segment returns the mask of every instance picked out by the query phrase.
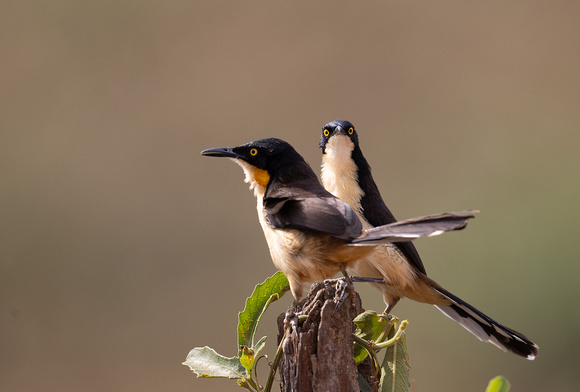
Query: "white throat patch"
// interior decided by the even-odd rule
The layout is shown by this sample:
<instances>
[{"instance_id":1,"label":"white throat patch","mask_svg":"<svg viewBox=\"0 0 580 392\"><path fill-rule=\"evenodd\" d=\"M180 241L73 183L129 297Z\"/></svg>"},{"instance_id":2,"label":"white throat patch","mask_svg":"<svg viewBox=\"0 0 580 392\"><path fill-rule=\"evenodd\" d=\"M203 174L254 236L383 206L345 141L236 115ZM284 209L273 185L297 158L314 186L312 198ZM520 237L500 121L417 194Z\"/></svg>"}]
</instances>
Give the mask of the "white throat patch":
<instances>
[{"instance_id":1,"label":"white throat patch","mask_svg":"<svg viewBox=\"0 0 580 392\"><path fill-rule=\"evenodd\" d=\"M354 148L354 144L347 135L338 134L330 138L325 148L325 152L322 162L321 178L323 185L330 193L344 201L359 214L359 218L362 215L361 199L365 195L358 184L358 178L357 167L352 158L352 152Z\"/></svg>"}]
</instances>

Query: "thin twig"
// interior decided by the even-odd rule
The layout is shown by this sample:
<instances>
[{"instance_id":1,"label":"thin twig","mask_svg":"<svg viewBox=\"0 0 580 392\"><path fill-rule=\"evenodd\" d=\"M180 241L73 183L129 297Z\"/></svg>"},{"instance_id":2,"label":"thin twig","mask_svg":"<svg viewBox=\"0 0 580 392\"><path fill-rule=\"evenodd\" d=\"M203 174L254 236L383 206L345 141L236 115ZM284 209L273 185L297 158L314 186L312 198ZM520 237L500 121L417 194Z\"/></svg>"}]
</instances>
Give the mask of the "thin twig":
<instances>
[{"instance_id":1,"label":"thin twig","mask_svg":"<svg viewBox=\"0 0 580 392\"><path fill-rule=\"evenodd\" d=\"M285 341L287 334L291 327L291 325L288 325L285 330L277 350L273 361L270 370L266 386L265 387L264 392L270 392L272 387L276 371L280 361L283 350L282 347Z\"/></svg>"},{"instance_id":2,"label":"thin twig","mask_svg":"<svg viewBox=\"0 0 580 392\"><path fill-rule=\"evenodd\" d=\"M408 324L408 320L402 320L396 332L392 338L384 342L380 343L374 345L376 349L380 349L388 347L394 344L401 338L404 331Z\"/></svg>"},{"instance_id":3,"label":"thin twig","mask_svg":"<svg viewBox=\"0 0 580 392\"><path fill-rule=\"evenodd\" d=\"M374 350L373 343L370 343L354 334L353 333L353 337L354 341L364 348L369 354L372 358L374 362L375 366L375 377L378 373L379 365L377 356L376 355L376 351Z\"/></svg>"}]
</instances>

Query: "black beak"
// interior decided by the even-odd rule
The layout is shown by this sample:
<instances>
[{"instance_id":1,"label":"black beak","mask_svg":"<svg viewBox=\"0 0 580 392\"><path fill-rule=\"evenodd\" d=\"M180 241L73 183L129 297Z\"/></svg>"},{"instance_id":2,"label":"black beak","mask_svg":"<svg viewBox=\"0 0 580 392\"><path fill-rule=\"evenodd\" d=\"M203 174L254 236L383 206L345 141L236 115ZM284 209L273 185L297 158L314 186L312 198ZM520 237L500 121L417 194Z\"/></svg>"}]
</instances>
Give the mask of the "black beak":
<instances>
[{"instance_id":1,"label":"black beak","mask_svg":"<svg viewBox=\"0 0 580 392\"><path fill-rule=\"evenodd\" d=\"M241 156L232 150L234 149L230 147L222 147L220 148L214 148L203 150L200 154L206 156L221 157L238 158Z\"/></svg>"},{"instance_id":2,"label":"black beak","mask_svg":"<svg viewBox=\"0 0 580 392\"><path fill-rule=\"evenodd\" d=\"M333 136L336 135L341 134L346 135L346 131L340 126L336 126L332 134Z\"/></svg>"}]
</instances>

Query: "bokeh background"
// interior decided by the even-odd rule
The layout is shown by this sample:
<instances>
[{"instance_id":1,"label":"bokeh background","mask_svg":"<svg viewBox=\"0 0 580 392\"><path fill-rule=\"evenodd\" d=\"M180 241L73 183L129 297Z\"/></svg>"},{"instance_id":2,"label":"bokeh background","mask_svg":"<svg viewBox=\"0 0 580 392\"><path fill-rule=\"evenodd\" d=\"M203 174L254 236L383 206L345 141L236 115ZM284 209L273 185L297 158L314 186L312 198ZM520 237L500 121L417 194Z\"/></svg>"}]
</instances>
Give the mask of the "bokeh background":
<instances>
[{"instance_id":1,"label":"bokeh background","mask_svg":"<svg viewBox=\"0 0 580 392\"><path fill-rule=\"evenodd\" d=\"M256 217L254 197L244 184L241 170L229 161L200 157L203 148L235 145L263 137L280 137L294 145L318 172L320 160L319 134L324 123L338 118L353 121L384 197L398 218L473 207L482 211L466 230L416 242L431 277L501 322L523 332L540 345L540 355L533 363L483 344L430 306L403 300L394 313L410 321L407 336L416 391L483 391L489 379L501 373L511 381L514 391L577 391L580 380L579 308L580 278L578 235L580 172L580 4L576 1L296 1L290 2L240 1L5 1L0 7L0 391L236 391L234 381L198 379L182 362L191 348L208 345L227 356L236 355L236 317L254 286L275 272ZM268 355L274 353L276 316L291 304L289 295L271 306L258 333L269 336ZM380 293L359 284L366 309L384 309ZM265 360L259 377L266 380Z\"/></svg>"}]
</instances>

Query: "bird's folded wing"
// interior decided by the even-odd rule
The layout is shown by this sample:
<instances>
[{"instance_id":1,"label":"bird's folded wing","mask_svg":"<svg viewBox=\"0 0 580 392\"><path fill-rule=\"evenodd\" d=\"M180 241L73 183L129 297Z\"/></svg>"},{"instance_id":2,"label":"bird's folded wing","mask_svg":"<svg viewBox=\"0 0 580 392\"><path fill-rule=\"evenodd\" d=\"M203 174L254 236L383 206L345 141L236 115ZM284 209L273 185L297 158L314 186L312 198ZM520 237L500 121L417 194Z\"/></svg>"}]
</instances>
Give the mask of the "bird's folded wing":
<instances>
[{"instance_id":1,"label":"bird's folded wing","mask_svg":"<svg viewBox=\"0 0 580 392\"><path fill-rule=\"evenodd\" d=\"M389 242L398 242L411 241L417 238L424 237L436 236L448 231L458 230L462 229L467 225L467 221L475 217L473 214L479 212L475 210L466 210L464 211L443 213L419 217L393 223L373 228L366 230L359 238L353 239L350 243L353 245L374 245Z\"/></svg>"},{"instance_id":2,"label":"bird's folded wing","mask_svg":"<svg viewBox=\"0 0 580 392\"><path fill-rule=\"evenodd\" d=\"M267 221L273 229L289 229L310 230L347 240L356 238L362 234L362 224L350 206L339 199L332 197L307 196L277 197L264 198L264 207Z\"/></svg>"}]
</instances>

